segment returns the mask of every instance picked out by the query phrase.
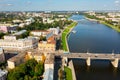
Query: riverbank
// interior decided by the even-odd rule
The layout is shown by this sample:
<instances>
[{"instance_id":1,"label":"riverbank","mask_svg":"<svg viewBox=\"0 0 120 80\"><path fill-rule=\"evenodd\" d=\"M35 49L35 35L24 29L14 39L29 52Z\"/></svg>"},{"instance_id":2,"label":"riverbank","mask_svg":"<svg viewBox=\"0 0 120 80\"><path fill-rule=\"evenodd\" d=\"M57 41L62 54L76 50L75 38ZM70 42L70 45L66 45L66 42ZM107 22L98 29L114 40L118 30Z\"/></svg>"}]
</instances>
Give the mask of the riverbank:
<instances>
[{"instance_id":1,"label":"riverbank","mask_svg":"<svg viewBox=\"0 0 120 80\"><path fill-rule=\"evenodd\" d=\"M64 70L66 75L66 79L64 80L73 80L72 76L72 72L70 68L68 67L64 67Z\"/></svg>"},{"instance_id":2,"label":"riverbank","mask_svg":"<svg viewBox=\"0 0 120 80\"><path fill-rule=\"evenodd\" d=\"M120 32L120 29L118 27L105 22L105 21L93 19L89 18L85 16L85 18L91 21L95 21L100 22L100 23L105 25L109 27L110 27L118 32Z\"/></svg>"},{"instance_id":3,"label":"riverbank","mask_svg":"<svg viewBox=\"0 0 120 80\"><path fill-rule=\"evenodd\" d=\"M77 24L77 22L74 22L72 23L68 26L66 27L62 33L62 46L64 51L68 51L69 53L69 49L67 41L67 37L72 30Z\"/></svg>"}]
</instances>

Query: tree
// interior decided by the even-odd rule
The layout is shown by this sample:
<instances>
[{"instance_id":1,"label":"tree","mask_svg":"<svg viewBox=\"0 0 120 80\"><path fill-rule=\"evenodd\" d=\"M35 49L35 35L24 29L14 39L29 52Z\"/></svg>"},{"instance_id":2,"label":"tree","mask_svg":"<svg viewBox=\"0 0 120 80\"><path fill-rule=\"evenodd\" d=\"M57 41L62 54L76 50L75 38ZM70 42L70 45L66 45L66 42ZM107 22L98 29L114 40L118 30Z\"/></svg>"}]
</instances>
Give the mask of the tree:
<instances>
[{"instance_id":1,"label":"tree","mask_svg":"<svg viewBox=\"0 0 120 80\"><path fill-rule=\"evenodd\" d=\"M29 60L24 63L9 71L7 78L7 80L38 80L40 79L39 75L40 77L43 73L44 67L43 68L43 63L42 62L36 63L38 62L34 59L30 59L32 60Z\"/></svg>"},{"instance_id":2,"label":"tree","mask_svg":"<svg viewBox=\"0 0 120 80\"><path fill-rule=\"evenodd\" d=\"M44 68L43 69L43 64L42 63L38 63L35 67L35 76L39 76L42 75Z\"/></svg>"}]
</instances>

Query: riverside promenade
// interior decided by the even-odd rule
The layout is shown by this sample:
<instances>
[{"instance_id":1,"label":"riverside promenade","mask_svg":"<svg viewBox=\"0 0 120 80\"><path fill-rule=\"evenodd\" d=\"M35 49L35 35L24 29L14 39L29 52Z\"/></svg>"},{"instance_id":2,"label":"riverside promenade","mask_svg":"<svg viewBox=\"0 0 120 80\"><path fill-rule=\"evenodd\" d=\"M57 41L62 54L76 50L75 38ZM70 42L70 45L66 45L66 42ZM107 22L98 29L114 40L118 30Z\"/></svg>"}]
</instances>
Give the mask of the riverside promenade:
<instances>
[{"instance_id":1,"label":"riverside promenade","mask_svg":"<svg viewBox=\"0 0 120 80\"><path fill-rule=\"evenodd\" d=\"M70 25L63 30L62 35L62 41L63 49L64 51L68 51L69 52L68 42L67 41L67 37L69 34L77 24L77 22L73 21L75 22L71 23L71 25Z\"/></svg>"}]
</instances>

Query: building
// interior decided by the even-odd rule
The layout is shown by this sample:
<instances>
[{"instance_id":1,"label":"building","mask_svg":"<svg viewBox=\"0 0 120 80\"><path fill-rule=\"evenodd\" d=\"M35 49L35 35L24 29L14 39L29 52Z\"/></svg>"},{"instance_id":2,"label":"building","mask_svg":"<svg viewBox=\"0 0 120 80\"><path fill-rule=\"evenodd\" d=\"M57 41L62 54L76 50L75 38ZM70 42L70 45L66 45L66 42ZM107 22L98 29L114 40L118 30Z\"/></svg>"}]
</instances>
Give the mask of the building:
<instances>
[{"instance_id":1,"label":"building","mask_svg":"<svg viewBox=\"0 0 120 80\"><path fill-rule=\"evenodd\" d=\"M53 69L48 69L44 72L43 76L43 80L53 80L53 72L54 74Z\"/></svg>"},{"instance_id":2,"label":"building","mask_svg":"<svg viewBox=\"0 0 120 80\"><path fill-rule=\"evenodd\" d=\"M44 54L37 50L29 50L31 51L27 51L25 58L26 56L26 60L28 60L34 58L37 62L41 61L44 62L46 58Z\"/></svg>"},{"instance_id":3,"label":"building","mask_svg":"<svg viewBox=\"0 0 120 80\"><path fill-rule=\"evenodd\" d=\"M56 49L56 41L54 36L50 36L52 37L47 38L47 41L40 41L38 44L38 49L42 51L55 51Z\"/></svg>"},{"instance_id":4,"label":"building","mask_svg":"<svg viewBox=\"0 0 120 80\"><path fill-rule=\"evenodd\" d=\"M5 50L17 50L17 51L31 49L39 47L38 46L38 39L34 38L35 37L30 37L22 39L17 39L13 36L8 36L3 39L0 39L0 47L4 49ZM10 37L10 38L9 39L9 37Z\"/></svg>"},{"instance_id":5,"label":"building","mask_svg":"<svg viewBox=\"0 0 120 80\"><path fill-rule=\"evenodd\" d=\"M34 36L45 36L50 33L48 32L50 31L42 30L34 30L33 32L32 30L30 34Z\"/></svg>"},{"instance_id":6,"label":"building","mask_svg":"<svg viewBox=\"0 0 120 80\"><path fill-rule=\"evenodd\" d=\"M43 23L53 23L55 21L50 19L50 18L43 18Z\"/></svg>"},{"instance_id":7,"label":"building","mask_svg":"<svg viewBox=\"0 0 120 80\"><path fill-rule=\"evenodd\" d=\"M9 32L13 32L16 31L17 26L16 25L6 24L0 24L0 31L5 33Z\"/></svg>"},{"instance_id":8,"label":"building","mask_svg":"<svg viewBox=\"0 0 120 80\"><path fill-rule=\"evenodd\" d=\"M4 62L5 60L5 56L2 48L0 48L0 62Z\"/></svg>"},{"instance_id":9,"label":"building","mask_svg":"<svg viewBox=\"0 0 120 80\"><path fill-rule=\"evenodd\" d=\"M46 58L43 53L42 53L35 49L31 49L23 53L19 53L19 54L13 57L8 60L7 59L8 68L11 69L15 68L16 66L21 64L30 59L34 59L33 58L38 62L40 61L44 62Z\"/></svg>"},{"instance_id":10,"label":"building","mask_svg":"<svg viewBox=\"0 0 120 80\"><path fill-rule=\"evenodd\" d=\"M48 54L45 61L44 65L45 71L43 76L43 80L53 80L54 70L54 55L52 54Z\"/></svg>"},{"instance_id":11,"label":"building","mask_svg":"<svg viewBox=\"0 0 120 80\"><path fill-rule=\"evenodd\" d=\"M6 80L7 75L8 71L4 70L1 70L0 68L0 80Z\"/></svg>"},{"instance_id":12,"label":"building","mask_svg":"<svg viewBox=\"0 0 120 80\"><path fill-rule=\"evenodd\" d=\"M7 59L8 68L11 69L15 68L16 66L24 62L25 62L25 55L27 54L23 53L19 53L19 54L13 57L8 60Z\"/></svg>"},{"instance_id":13,"label":"building","mask_svg":"<svg viewBox=\"0 0 120 80\"><path fill-rule=\"evenodd\" d=\"M36 21L32 18L30 18L25 20L26 25L30 25L32 23Z\"/></svg>"},{"instance_id":14,"label":"building","mask_svg":"<svg viewBox=\"0 0 120 80\"><path fill-rule=\"evenodd\" d=\"M26 32L28 31L26 30L22 30L20 31L15 33L12 35L19 36L25 33Z\"/></svg>"},{"instance_id":15,"label":"building","mask_svg":"<svg viewBox=\"0 0 120 80\"><path fill-rule=\"evenodd\" d=\"M55 28L50 28L49 30L53 32L53 34L57 35L61 32L60 31L59 27Z\"/></svg>"}]
</instances>

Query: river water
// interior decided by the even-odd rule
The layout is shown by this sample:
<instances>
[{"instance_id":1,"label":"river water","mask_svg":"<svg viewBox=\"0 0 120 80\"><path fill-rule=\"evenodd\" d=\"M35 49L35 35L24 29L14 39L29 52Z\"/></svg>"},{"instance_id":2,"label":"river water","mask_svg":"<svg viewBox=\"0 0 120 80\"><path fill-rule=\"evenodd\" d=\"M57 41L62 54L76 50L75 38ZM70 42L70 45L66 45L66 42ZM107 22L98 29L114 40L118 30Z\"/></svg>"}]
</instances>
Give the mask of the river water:
<instances>
[{"instance_id":1,"label":"river water","mask_svg":"<svg viewBox=\"0 0 120 80\"><path fill-rule=\"evenodd\" d=\"M78 21L78 25L73 29L76 33L72 32L70 34L68 37L68 43L70 51L71 52L77 52L81 53L82 52L86 53L88 50L91 53L97 53L101 54L102 53L109 53L109 54L113 52L113 50L115 54L119 54L120 52L120 33L117 32L109 27L99 23L92 21L87 20L83 15L74 15L70 18ZM77 59L73 59L75 69L77 80L120 80L120 62L118 68L113 68L109 60L92 60L91 62L91 66L89 67L87 67L85 60Z\"/></svg>"}]
</instances>

